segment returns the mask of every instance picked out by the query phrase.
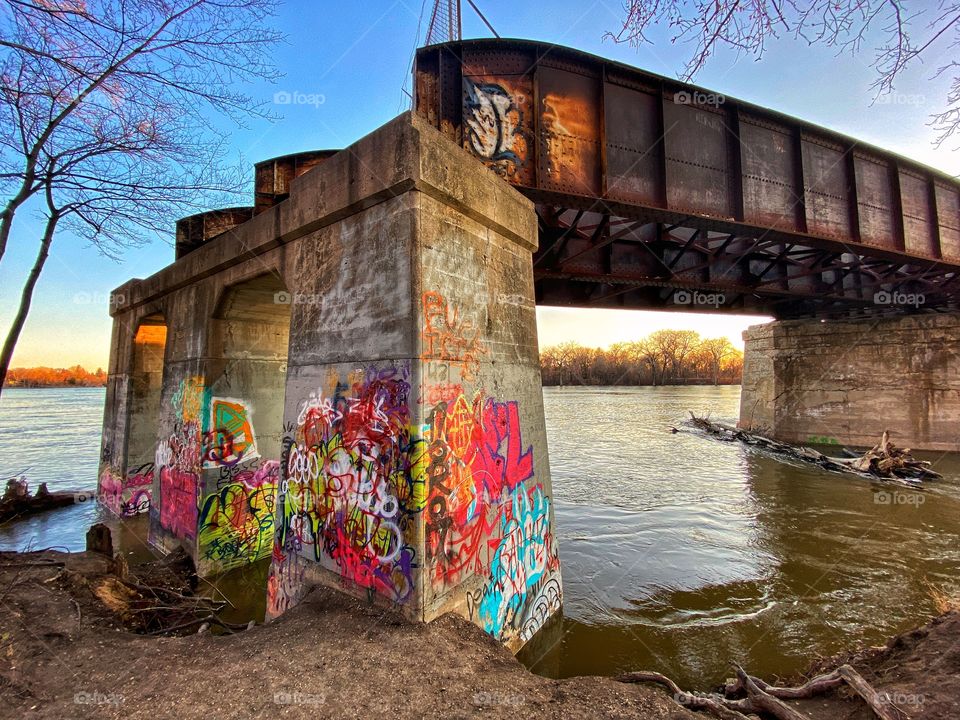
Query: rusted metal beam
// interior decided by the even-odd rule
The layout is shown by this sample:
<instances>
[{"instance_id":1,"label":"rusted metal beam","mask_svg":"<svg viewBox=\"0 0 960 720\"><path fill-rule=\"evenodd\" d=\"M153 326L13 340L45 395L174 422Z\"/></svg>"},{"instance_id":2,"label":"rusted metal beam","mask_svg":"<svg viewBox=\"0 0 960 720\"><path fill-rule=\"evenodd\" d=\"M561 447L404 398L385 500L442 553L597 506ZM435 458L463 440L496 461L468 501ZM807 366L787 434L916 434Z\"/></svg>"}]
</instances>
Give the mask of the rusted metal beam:
<instances>
[{"instance_id":1,"label":"rusted metal beam","mask_svg":"<svg viewBox=\"0 0 960 720\"><path fill-rule=\"evenodd\" d=\"M529 41L485 39L421 48L416 56L416 111L539 205L554 209L541 215L541 249L534 258L536 275L572 262L627 279L636 266L665 281L679 272L732 289L748 278L751 262L764 287L785 292L804 310L833 307L817 296L826 289L844 293L852 311L863 310L862 298L852 297L879 282L904 283L924 281L933 290L932 307L955 307L960 264L960 246L953 217L960 195L960 181L910 160L794 118L701 88L566 48ZM583 220L605 215L600 235ZM656 299L628 293L630 303L652 302ZM655 233L643 224L658 224L667 231ZM694 251L703 259L689 262Z\"/></svg>"}]
</instances>

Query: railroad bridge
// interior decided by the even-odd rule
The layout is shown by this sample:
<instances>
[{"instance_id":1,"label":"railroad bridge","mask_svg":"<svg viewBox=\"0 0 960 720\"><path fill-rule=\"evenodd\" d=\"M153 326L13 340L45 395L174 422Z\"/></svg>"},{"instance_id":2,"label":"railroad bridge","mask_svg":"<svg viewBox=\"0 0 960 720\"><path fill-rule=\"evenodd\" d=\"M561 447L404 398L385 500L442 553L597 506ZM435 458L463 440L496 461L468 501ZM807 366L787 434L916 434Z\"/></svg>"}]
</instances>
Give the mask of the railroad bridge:
<instances>
[{"instance_id":1,"label":"railroad bridge","mask_svg":"<svg viewBox=\"0 0 960 720\"><path fill-rule=\"evenodd\" d=\"M186 217L177 223L176 262L150 277L117 288L99 482L99 500L120 516L149 513L151 542L163 549L186 547L206 575L268 559L267 616L281 615L314 583L332 583L425 622L447 611L459 612L516 650L559 610L562 600L536 338L535 304L770 314L777 321L748 330L740 421L785 439L867 444L885 428L911 446L957 450L956 291L960 261L960 189L953 179L885 151L740 101L565 48L524 41L485 40L450 43L417 51L414 109L341 151L310 151L257 163L254 204Z\"/></svg>"}]
</instances>

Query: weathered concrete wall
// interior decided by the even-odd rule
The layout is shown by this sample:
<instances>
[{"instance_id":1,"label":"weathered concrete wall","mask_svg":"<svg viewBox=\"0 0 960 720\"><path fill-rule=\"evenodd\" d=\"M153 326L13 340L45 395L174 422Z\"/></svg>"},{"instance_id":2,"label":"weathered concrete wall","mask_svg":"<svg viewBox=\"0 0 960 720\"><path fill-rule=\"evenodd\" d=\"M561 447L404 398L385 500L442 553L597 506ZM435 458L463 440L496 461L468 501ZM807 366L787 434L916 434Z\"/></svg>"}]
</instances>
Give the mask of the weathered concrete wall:
<instances>
[{"instance_id":1,"label":"weathered concrete wall","mask_svg":"<svg viewBox=\"0 0 960 720\"><path fill-rule=\"evenodd\" d=\"M778 439L791 442L873 446L884 430L890 430L897 445L920 449L960 451L960 315L918 315L878 320L838 321L779 321L749 328L743 335L746 343L740 411L740 426L766 428Z\"/></svg>"},{"instance_id":2,"label":"weathered concrete wall","mask_svg":"<svg viewBox=\"0 0 960 720\"><path fill-rule=\"evenodd\" d=\"M513 648L521 646L560 606L561 590L538 362L531 253L536 249L537 223L531 203L421 120L406 114L290 183L290 198L191 252L159 274L121 287L128 301L115 311L115 346L123 346L127 327L145 312L162 312L169 324L151 513L151 540L165 549L186 546L207 573L273 554L267 612L273 617L296 603L311 583L329 583L379 602L395 604L411 619L428 620L445 611L458 611ZM124 441L115 427L129 368L118 358L109 379L115 411L105 419L105 458Z\"/></svg>"},{"instance_id":3,"label":"weathered concrete wall","mask_svg":"<svg viewBox=\"0 0 960 720\"><path fill-rule=\"evenodd\" d=\"M117 514L125 517L147 512L151 502L155 451L161 403L162 381L166 339L166 327L161 316L146 306L115 319L112 335L99 475L99 498L103 504Z\"/></svg>"}]
</instances>

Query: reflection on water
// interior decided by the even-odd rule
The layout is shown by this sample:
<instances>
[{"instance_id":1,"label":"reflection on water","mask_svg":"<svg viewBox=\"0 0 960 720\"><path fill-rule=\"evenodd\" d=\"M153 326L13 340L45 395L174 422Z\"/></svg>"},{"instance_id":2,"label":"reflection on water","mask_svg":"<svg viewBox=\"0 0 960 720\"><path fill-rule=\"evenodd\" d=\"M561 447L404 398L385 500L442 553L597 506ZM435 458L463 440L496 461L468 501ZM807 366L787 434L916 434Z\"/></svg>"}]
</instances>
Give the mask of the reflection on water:
<instances>
[{"instance_id":1,"label":"reflection on water","mask_svg":"<svg viewBox=\"0 0 960 720\"><path fill-rule=\"evenodd\" d=\"M565 597L563 630L556 638L527 647L520 658L545 675L608 674L634 669L657 669L689 686L706 689L723 681L733 659L766 674L800 671L818 654L828 654L857 643L878 644L889 635L924 620L933 610L927 582L960 590L960 457L928 455L947 479L921 492L877 484L782 462L737 444L717 442L690 432L670 433L691 411L733 423L738 413L739 387L675 387L671 388L544 388L547 424Z\"/></svg>"},{"instance_id":2,"label":"reflection on water","mask_svg":"<svg viewBox=\"0 0 960 720\"><path fill-rule=\"evenodd\" d=\"M803 669L813 657L861 643L876 644L895 632L923 621L933 610L927 582L960 592L960 457L929 455L946 479L921 492L882 485L782 462L736 444L716 442L690 432L670 433L691 411L733 423L738 412L739 387L544 389L547 425L565 595L564 619L525 648L520 658L537 671L548 675L609 674L632 669L655 669L668 673L685 686L706 689L723 681L733 659L767 675ZM96 481L103 389L7 390L0 399L0 477L27 468L32 485L46 480L51 490L92 488ZM94 505L85 504L0 526L0 549L56 546L82 550L86 528L100 517ZM225 619L234 623L262 617L267 561L244 573L232 573L216 582L236 607ZM115 538L133 560L149 556L136 523ZM239 599L246 596L257 601L252 607Z\"/></svg>"}]
</instances>

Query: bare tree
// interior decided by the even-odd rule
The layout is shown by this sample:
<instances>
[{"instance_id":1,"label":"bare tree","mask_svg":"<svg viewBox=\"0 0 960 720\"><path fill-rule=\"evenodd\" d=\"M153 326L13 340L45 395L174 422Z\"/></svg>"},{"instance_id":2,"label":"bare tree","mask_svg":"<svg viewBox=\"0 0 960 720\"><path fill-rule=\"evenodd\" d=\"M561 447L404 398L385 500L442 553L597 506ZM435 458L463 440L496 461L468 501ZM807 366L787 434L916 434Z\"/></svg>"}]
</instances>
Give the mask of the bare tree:
<instances>
[{"instance_id":1,"label":"bare tree","mask_svg":"<svg viewBox=\"0 0 960 720\"><path fill-rule=\"evenodd\" d=\"M736 349L728 339L724 337L706 339L701 342L700 348L708 359L712 374L714 386L719 384L722 365L724 360L736 353Z\"/></svg>"},{"instance_id":2,"label":"bare tree","mask_svg":"<svg viewBox=\"0 0 960 720\"><path fill-rule=\"evenodd\" d=\"M724 47L759 58L771 41L789 37L855 54L864 52L864 43L876 32L882 39L871 63L878 75L873 87L879 96L893 91L897 80L906 68L919 62L936 49L953 56L960 45L960 1L941 0L915 4L897 0L625 0L626 18L620 32L607 34L609 38L637 46L649 41L648 34L652 27L665 23L672 31L672 42L689 42L693 51L681 77L686 81L693 79L711 56ZM938 146L960 130L960 61L948 60L933 69L933 77L952 76L944 110L931 116L931 124L938 133L935 142Z\"/></svg>"},{"instance_id":3,"label":"bare tree","mask_svg":"<svg viewBox=\"0 0 960 720\"><path fill-rule=\"evenodd\" d=\"M691 382L739 382L742 370L742 353L725 338L701 340L694 331L661 330L637 341L616 343L606 349L586 348L574 342L544 348L540 355L543 385L573 384L580 385L662 385Z\"/></svg>"},{"instance_id":4,"label":"bare tree","mask_svg":"<svg viewBox=\"0 0 960 720\"><path fill-rule=\"evenodd\" d=\"M68 230L112 257L124 248L170 231L173 217L220 203L243 187L241 174L226 165L228 123L241 124L250 116L266 116L262 106L237 89L245 81L276 78L269 51L282 37L267 28L273 2L266 0L0 0L0 205L0 260L10 240L28 242L13 231L16 215L23 207L38 208L46 221L34 264L23 286L20 303L0 354L0 387L5 378L39 278L58 230Z\"/></svg>"}]
</instances>

